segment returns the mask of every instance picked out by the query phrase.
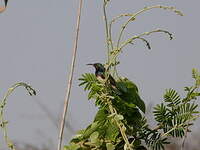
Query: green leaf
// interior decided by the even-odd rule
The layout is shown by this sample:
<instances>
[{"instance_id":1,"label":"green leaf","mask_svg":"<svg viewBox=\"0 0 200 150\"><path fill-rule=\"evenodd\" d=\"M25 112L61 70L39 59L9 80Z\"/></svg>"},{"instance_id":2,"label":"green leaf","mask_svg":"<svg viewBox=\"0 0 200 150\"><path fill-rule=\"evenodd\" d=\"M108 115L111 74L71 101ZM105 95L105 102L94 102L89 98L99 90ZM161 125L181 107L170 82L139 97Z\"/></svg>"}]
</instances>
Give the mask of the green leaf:
<instances>
[{"instance_id":1,"label":"green leaf","mask_svg":"<svg viewBox=\"0 0 200 150\"><path fill-rule=\"evenodd\" d=\"M125 93L128 92L127 89L126 85L122 82L117 82L116 85L119 90Z\"/></svg>"},{"instance_id":2,"label":"green leaf","mask_svg":"<svg viewBox=\"0 0 200 150\"><path fill-rule=\"evenodd\" d=\"M115 115L114 118L115 119L119 121L123 120L124 119L123 115Z\"/></svg>"},{"instance_id":3,"label":"green leaf","mask_svg":"<svg viewBox=\"0 0 200 150\"><path fill-rule=\"evenodd\" d=\"M97 132L93 132L90 136L91 143L96 143L98 139L99 135L100 134L96 131Z\"/></svg>"},{"instance_id":4,"label":"green leaf","mask_svg":"<svg viewBox=\"0 0 200 150\"><path fill-rule=\"evenodd\" d=\"M195 79L199 78L200 74L197 69L193 68L192 71L192 77Z\"/></svg>"},{"instance_id":5,"label":"green leaf","mask_svg":"<svg viewBox=\"0 0 200 150\"><path fill-rule=\"evenodd\" d=\"M84 131L82 138L83 136L83 139L87 138L94 132L99 128L100 124L98 122L94 122L86 128L85 133Z\"/></svg>"},{"instance_id":6,"label":"green leaf","mask_svg":"<svg viewBox=\"0 0 200 150\"><path fill-rule=\"evenodd\" d=\"M110 121L109 121L105 127L106 127L106 128L105 138L108 140L115 142L116 139L120 132L119 133L119 128L115 125L117 124L115 124Z\"/></svg>"},{"instance_id":7,"label":"green leaf","mask_svg":"<svg viewBox=\"0 0 200 150\"><path fill-rule=\"evenodd\" d=\"M134 147L138 147L141 143L141 140L137 139L136 140L135 139L133 143Z\"/></svg>"},{"instance_id":8,"label":"green leaf","mask_svg":"<svg viewBox=\"0 0 200 150\"><path fill-rule=\"evenodd\" d=\"M123 92L120 96L120 98L124 100L125 101L130 104L135 104L144 114L145 112L145 104L143 100L141 99L139 95L137 86L132 82L130 80L126 79L122 80L118 83L118 84L125 86L127 88L127 92Z\"/></svg>"},{"instance_id":9,"label":"green leaf","mask_svg":"<svg viewBox=\"0 0 200 150\"><path fill-rule=\"evenodd\" d=\"M166 106L162 103L160 104L159 104L154 107L154 111L153 112L155 116L155 120L159 122L165 122L169 116L168 110L167 110Z\"/></svg>"},{"instance_id":10,"label":"green leaf","mask_svg":"<svg viewBox=\"0 0 200 150\"><path fill-rule=\"evenodd\" d=\"M72 143L68 146L64 146L64 150L77 150L81 147L80 146L74 143Z\"/></svg>"},{"instance_id":11,"label":"green leaf","mask_svg":"<svg viewBox=\"0 0 200 150\"><path fill-rule=\"evenodd\" d=\"M99 94L97 93L101 90L101 86L100 86L95 83L93 83L91 87L90 92L88 94L88 100L92 99L96 99L96 98Z\"/></svg>"},{"instance_id":12,"label":"green leaf","mask_svg":"<svg viewBox=\"0 0 200 150\"><path fill-rule=\"evenodd\" d=\"M78 85L80 86L85 85L84 91L85 90L90 90L92 88L93 84L97 82L98 81L95 75L90 73L87 73L83 74L81 78L78 79L82 82Z\"/></svg>"},{"instance_id":13,"label":"green leaf","mask_svg":"<svg viewBox=\"0 0 200 150\"><path fill-rule=\"evenodd\" d=\"M106 146L107 150L114 150L115 149L115 145L114 145L111 143L107 143Z\"/></svg>"},{"instance_id":14,"label":"green leaf","mask_svg":"<svg viewBox=\"0 0 200 150\"><path fill-rule=\"evenodd\" d=\"M172 106L175 106L181 103L181 99L177 92L175 90L171 89L167 89L165 94L164 95L164 101L170 104L166 105L170 107Z\"/></svg>"},{"instance_id":15,"label":"green leaf","mask_svg":"<svg viewBox=\"0 0 200 150\"><path fill-rule=\"evenodd\" d=\"M94 122L98 122L96 121L101 122L105 122L105 120L106 120L108 115L108 111L104 108L103 108L99 109L99 110L96 115L94 121Z\"/></svg>"}]
</instances>

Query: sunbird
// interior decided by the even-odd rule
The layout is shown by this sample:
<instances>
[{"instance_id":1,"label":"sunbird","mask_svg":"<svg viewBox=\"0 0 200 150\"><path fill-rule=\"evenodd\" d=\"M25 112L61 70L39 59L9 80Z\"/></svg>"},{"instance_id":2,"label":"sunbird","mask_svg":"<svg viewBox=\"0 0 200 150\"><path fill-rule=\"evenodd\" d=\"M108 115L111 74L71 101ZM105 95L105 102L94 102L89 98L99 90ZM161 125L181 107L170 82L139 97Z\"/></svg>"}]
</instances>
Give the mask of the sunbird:
<instances>
[{"instance_id":1,"label":"sunbird","mask_svg":"<svg viewBox=\"0 0 200 150\"><path fill-rule=\"evenodd\" d=\"M103 64L99 63L95 63L93 64L86 64L88 65L92 65L95 69L95 74L98 80L101 81L105 81L106 79L106 74L105 76L106 71L105 66L104 68ZM116 89L116 82L114 78L110 75L108 75L108 79L107 80L111 86L115 89Z\"/></svg>"}]
</instances>

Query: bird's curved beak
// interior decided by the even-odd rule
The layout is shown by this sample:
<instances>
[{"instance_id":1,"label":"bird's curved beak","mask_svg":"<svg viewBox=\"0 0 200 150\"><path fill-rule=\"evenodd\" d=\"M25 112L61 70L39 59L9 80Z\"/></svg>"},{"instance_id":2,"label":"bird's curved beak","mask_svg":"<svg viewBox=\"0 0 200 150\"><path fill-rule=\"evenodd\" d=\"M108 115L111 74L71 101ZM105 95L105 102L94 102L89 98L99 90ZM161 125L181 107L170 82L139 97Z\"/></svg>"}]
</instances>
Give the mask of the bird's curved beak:
<instances>
[{"instance_id":1,"label":"bird's curved beak","mask_svg":"<svg viewBox=\"0 0 200 150\"><path fill-rule=\"evenodd\" d=\"M90 65L94 66L94 64L87 64L85 65Z\"/></svg>"}]
</instances>

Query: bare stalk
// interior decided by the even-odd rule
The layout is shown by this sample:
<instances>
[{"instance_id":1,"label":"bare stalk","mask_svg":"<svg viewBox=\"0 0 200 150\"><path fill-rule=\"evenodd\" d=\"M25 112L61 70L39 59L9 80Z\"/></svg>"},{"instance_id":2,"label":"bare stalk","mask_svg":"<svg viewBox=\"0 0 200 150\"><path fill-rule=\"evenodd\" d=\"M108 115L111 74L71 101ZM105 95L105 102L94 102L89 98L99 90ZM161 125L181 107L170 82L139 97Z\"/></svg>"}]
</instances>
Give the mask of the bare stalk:
<instances>
[{"instance_id":1,"label":"bare stalk","mask_svg":"<svg viewBox=\"0 0 200 150\"><path fill-rule=\"evenodd\" d=\"M71 91L73 76L75 65L76 56L78 44L78 40L79 36L80 25L81 11L83 3L83 0L80 0L79 4L77 20L76 33L76 37L74 43L73 55L72 56L71 68L69 76L67 90L64 103L64 108L62 116L62 118L60 126L60 130L59 134L58 145L57 150L61 150L63 135L65 123L67 111L68 109L69 100Z\"/></svg>"},{"instance_id":2,"label":"bare stalk","mask_svg":"<svg viewBox=\"0 0 200 150\"><path fill-rule=\"evenodd\" d=\"M110 49L109 44L110 46L109 42L110 44L110 39L108 25L108 21L107 17L106 10L107 1L105 0L104 0L103 7L104 18L105 24L106 39L107 53L107 60L109 64L110 58Z\"/></svg>"}]
</instances>

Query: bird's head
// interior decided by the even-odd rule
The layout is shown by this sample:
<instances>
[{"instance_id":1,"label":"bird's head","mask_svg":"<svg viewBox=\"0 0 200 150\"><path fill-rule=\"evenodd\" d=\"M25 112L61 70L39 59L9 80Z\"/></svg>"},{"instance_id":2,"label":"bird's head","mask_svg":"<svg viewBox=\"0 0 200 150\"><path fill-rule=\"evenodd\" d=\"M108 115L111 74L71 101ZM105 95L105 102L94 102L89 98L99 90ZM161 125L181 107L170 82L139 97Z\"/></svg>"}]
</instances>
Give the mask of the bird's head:
<instances>
[{"instance_id":1,"label":"bird's head","mask_svg":"<svg viewBox=\"0 0 200 150\"><path fill-rule=\"evenodd\" d=\"M89 65L93 65L91 66L95 67L96 71L98 71L105 72L105 68L104 68L103 64L99 63L95 63L93 64L86 64Z\"/></svg>"}]
</instances>

